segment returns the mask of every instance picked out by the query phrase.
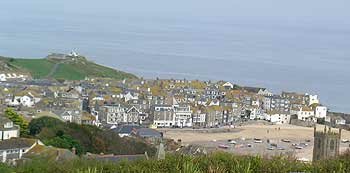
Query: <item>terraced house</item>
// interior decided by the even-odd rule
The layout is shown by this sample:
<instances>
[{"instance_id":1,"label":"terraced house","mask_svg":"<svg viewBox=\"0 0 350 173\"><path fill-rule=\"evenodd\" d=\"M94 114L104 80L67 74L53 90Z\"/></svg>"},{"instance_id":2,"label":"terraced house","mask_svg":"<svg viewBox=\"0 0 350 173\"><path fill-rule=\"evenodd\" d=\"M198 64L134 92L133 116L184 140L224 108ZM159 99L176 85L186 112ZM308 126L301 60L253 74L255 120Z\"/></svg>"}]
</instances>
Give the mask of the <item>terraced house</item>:
<instances>
[{"instance_id":1,"label":"terraced house","mask_svg":"<svg viewBox=\"0 0 350 173\"><path fill-rule=\"evenodd\" d=\"M13 138L19 137L20 133L20 129L19 126L13 124L13 122L7 118L0 115L0 141L1 141Z\"/></svg>"}]
</instances>

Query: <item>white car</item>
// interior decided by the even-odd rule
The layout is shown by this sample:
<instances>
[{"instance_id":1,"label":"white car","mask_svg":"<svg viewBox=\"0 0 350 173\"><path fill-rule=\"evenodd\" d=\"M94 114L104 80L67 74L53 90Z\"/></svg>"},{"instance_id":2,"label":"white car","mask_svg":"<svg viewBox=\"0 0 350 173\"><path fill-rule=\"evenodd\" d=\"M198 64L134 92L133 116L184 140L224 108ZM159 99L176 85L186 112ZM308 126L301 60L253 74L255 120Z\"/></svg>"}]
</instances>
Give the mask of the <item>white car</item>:
<instances>
[{"instance_id":1,"label":"white car","mask_svg":"<svg viewBox=\"0 0 350 173\"><path fill-rule=\"evenodd\" d=\"M237 142L233 140L232 140L228 143L231 144L237 144Z\"/></svg>"}]
</instances>

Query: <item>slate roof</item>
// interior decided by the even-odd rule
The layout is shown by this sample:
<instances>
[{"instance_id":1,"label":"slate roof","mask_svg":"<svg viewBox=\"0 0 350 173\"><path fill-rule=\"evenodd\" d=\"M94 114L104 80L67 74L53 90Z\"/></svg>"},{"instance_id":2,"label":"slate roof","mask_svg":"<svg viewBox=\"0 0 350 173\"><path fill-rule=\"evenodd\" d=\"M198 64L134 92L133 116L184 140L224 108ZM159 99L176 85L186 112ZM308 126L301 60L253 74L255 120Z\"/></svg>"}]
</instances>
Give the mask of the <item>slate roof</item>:
<instances>
[{"instance_id":1,"label":"slate roof","mask_svg":"<svg viewBox=\"0 0 350 173\"><path fill-rule=\"evenodd\" d=\"M36 143L36 141L35 139L19 138L11 138L11 139L0 141L0 150L5 150L17 148L28 148L32 146Z\"/></svg>"},{"instance_id":2,"label":"slate roof","mask_svg":"<svg viewBox=\"0 0 350 173\"><path fill-rule=\"evenodd\" d=\"M141 126L133 125L124 125L120 126L114 130L119 134L131 134L134 129L139 129L140 127Z\"/></svg>"},{"instance_id":3,"label":"slate roof","mask_svg":"<svg viewBox=\"0 0 350 173\"><path fill-rule=\"evenodd\" d=\"M265 90L266 88L252 87L243 87L243 89L249 92L256 93L257 93L261 90Z\"/></svg>"},{"instance_id":4,"label":"slate roof","mask_svg":"<svg viewBox=\"0 0 350 173\"><path fill-rule=\"evenodd\" d=\"M12 122L11 120L6 117L5 117L1 115L0 116L0 130L4 131L13 130L18 130L19 128L19 126L15 125L14 124L12 128L4 128L4 125L7 123Z\"/></svg>"},{"instance_id":5,"label":"slate roof","mask_svg":"<svg viewBox=\"0 0 350 173\"><path fill-rule=\"evenodd\" d=\"M147 137L145 138L150 137L161 138L162 136L162 134L156 130L148 128L139 128L141 129L137 129L136 134L137 135L141 137Z\"/></svg>"}]
</instances>

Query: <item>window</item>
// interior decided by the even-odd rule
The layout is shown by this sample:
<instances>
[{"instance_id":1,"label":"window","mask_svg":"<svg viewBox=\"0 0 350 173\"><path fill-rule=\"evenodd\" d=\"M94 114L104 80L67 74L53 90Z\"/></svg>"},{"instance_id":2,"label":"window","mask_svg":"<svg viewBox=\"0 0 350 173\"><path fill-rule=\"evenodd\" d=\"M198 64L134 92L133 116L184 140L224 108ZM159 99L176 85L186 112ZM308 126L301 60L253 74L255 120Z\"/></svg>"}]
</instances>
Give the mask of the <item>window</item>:
<instances>
[{"instance_id":1,"label":"window","mask_svg":"<svg viewBox=\"0 0 350 173\"><path fill-rule=\"evenodd\" d=\"M334 140L331 140L330 143L330 150L332 150L332 152L335 148L335 144Z\"/></svg>"}]
</instances>

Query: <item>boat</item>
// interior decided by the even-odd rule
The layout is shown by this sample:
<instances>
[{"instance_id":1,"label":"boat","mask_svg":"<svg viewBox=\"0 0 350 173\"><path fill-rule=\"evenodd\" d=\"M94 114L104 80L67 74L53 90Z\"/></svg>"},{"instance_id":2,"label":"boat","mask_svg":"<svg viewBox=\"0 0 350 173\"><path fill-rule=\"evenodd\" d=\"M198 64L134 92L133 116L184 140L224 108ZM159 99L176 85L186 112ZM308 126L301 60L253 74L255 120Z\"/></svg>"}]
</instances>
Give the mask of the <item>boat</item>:
<instances>
[{"instance_id":1,"label":"boat","mask_svg":"<svg viewBox=\"0 0 350 173\"><path fill-rule=\"evenodd\" d=\"M303 149L303 147L301 146L295 146L295 149Z\"/></svg>"},{"instance_id":2,"label":"boat","mask_svg":"<svg viewBox=\"0 0 350 173\"><path fill-rule=\"evenodd\" d=\"M260 140L255 140L254 143L262 143L264 141Z\"/></svg>"},{"instance_id":3,"label":"boat","mask_svg":"<svg viewBox=\"0 0 350 173\"><path fill-rule=\"evenodd\" d=\"M230 147L227 145L222 144L217 147L224 149L228 149Z\"/></svg>"},{"instance_id":4,"label":"boat","mask_svg":"<svg viewBox=\"0 0 350 173\"><path fill-rule=\"evenodd\" d=\"M292 142L288 139L282 139L281 141L284 142L289 143Z\"/></svg>"}]
</instances>

